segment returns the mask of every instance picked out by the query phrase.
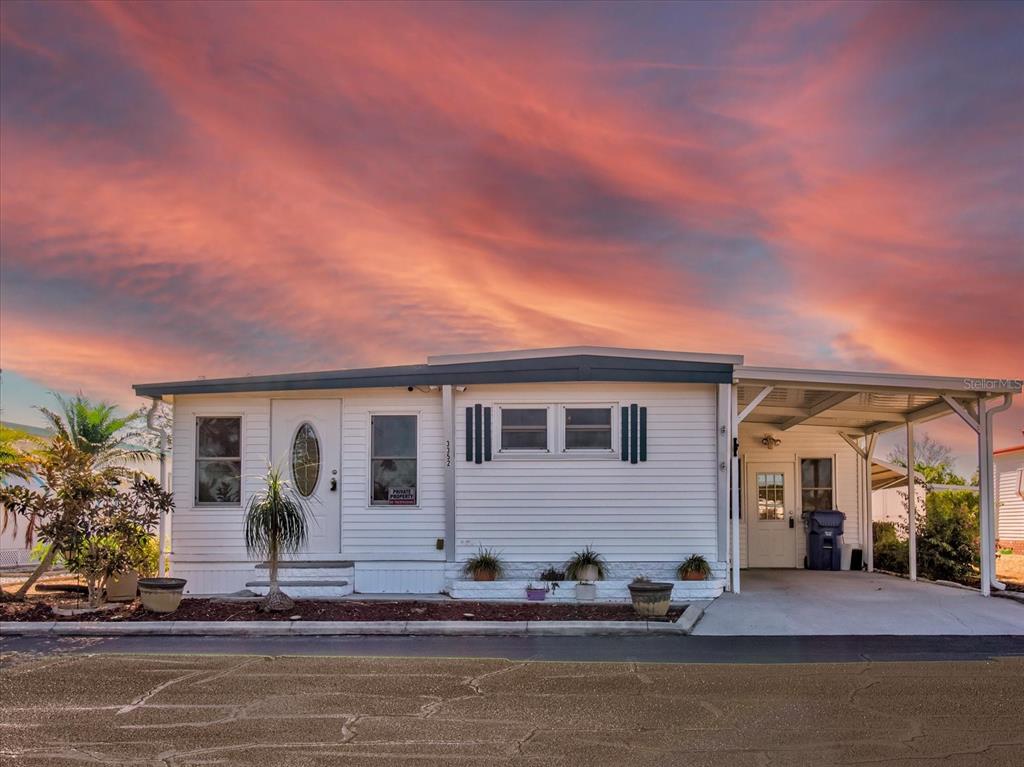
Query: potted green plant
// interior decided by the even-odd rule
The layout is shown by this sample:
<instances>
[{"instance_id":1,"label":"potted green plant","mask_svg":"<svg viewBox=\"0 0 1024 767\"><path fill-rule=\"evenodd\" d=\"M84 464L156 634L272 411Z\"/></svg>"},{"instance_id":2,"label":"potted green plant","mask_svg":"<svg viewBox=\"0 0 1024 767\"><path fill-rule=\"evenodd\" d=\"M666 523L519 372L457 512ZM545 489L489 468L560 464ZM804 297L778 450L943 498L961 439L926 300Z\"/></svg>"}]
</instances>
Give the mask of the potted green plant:
<instances>
[{"instance_id":1,"label":"potted green plant","mask_svg":"<svg viewBox=\"0 0 1024 767\"><path fill-rule=\"evenodd\" d=\"M662 617L666 615L670 606L673 584L669 582L653 582L644 576L638 576L628 586L633 606L638 615L649 617Z\"/></svg>"},{"instance_id":2,"label":"potted green plant","mask_svg":"<svg viewBox=\"0 0 1024 767\"><path fill-rule=\"evenodd\" d=\"M526 586L526 592L528 601L544 601L548 592L547 587L535 586L532 582Z\"/></svg>"},{"instance_id":3,"label":"potted green plant","mask_svg":"<svg viewBox=\"0 0 1024 767\"><path fill-rule=\"evenodd\" d=\"M539 574L539 580L546 582L558 582L566 580L566 575L564 570L559 570L553 567L549 567Z\"/></svg>"},{"instance_id":4,"label":"potted green plant","mask_svg":"<svg viewBox=\"0 0 1024 767\"><path fill-rule=\"evenodd\" d=\"M710 565L704 557L695 553L681 563L677 569L677 575L680 580L706 580L712 573Z\"/></svg>"},{"instance_id":5,"label":"potted green plant","mask_svg":"<svg viewBox=\"0 0 1024 767\"><path fill-rule=\"evenodd\" d=\"M474 581L493 581L502 577L504 573L504 564L499 554L488 548L480 547L475 555L469 558L463 568L464 574L473 578Z\"/></svg>"},{"instance_id":6,"label":"potted green plant","mask_svg":"<svg viewBox=\"0 0 1024 767\"><path fill-rule=\"evenodd\" d=\"M599 580L604 580L606 563L603 557L588 545L581 551L575 552L566 564L566 574L568 579L589 583Z\"/></svg>"}]
</instances>

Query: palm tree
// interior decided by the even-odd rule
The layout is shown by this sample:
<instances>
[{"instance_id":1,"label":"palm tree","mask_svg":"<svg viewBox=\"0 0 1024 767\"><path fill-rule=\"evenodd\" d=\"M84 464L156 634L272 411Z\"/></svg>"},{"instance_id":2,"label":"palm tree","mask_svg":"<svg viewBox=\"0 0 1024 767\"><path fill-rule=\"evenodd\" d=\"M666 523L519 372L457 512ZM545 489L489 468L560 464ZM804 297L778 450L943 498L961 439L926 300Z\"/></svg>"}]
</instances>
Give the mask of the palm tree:
<instances>
[{"instance_id":1,"label":"palm tree","mask_svg":"<svg viewBox=\"0 0 1024 767\"><path fill-rule=\"evenodd\" d=\"M244 522L244 535L246 547L250 557L267 558L269 573L269 592L259 608L264 611L285 611L294 608L294 601L279 589L278 582L278 564L282 554L295 553L305 545L308 537L308 520L309 512L306 503L291 487L277 468L271 468L265 478L266 489L253 495L247 505Z\"/></svg>"},{"instance_id":2,"label":"palm tree","mask_svg":"<svg viewBox=\"0 0 1024 767\"><path fill-rule=\"evenodd\" d=\"M0 423L0 482L4 482L11 478L22 480L27 480L33 475L32 464L34 450L42 443L39 438L15 428Z\"/></svg>"},{"instance_id":3,"label":"palm tree","mask_svg":"<svg viewBox=\"0 0 1024 767\"><path fill-rule=\"evenodd\" d=\"M39 410L49 422L56 435L65 438L79 450L91 457L97 469L112 467L123 468L127 464L138 462L154 456L153 451L145 445L148 436L140 427L141 415L138 411L125 416L118 415L116 406L105 402L94 403L80 394L68 399L53 393L60 406L60 414L42 406Z\"/></svg>"}]
</instances>

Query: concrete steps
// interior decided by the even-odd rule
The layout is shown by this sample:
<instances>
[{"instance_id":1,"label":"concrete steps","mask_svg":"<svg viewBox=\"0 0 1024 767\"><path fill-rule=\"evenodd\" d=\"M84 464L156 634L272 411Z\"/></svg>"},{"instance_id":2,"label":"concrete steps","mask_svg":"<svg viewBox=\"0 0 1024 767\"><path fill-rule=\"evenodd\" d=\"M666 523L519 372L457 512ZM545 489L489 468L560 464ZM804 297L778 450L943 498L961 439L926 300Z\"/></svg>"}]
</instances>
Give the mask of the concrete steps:
<instances>
[{"instance_id":1,"label":"concrete steps","mask_svg":"<svg viewBox=\"0 0 1024 767\"><path fill-rule=\"evenodd\" d=\"M280 588L292 598L333 598L347 596L353 592L354 574L354 563L347 560L306 560L280 563L278 571L278 580ZM246 587L261 596L267 593L269 582L267 578L259 578L246 582ZM267 562L256 565L256 570L268 570Z\"/></svg>"}]
</instances>

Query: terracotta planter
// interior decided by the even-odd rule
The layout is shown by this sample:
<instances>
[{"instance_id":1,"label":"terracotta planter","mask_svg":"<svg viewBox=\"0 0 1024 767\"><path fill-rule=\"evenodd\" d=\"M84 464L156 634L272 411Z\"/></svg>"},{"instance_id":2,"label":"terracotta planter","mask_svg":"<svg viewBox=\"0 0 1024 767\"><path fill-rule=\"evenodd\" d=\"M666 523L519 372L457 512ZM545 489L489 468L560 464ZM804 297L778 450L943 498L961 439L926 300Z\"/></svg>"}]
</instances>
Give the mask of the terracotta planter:
<instances>
[{"instance_id":1,"label":"terracotta planter","mask_svg":"<svg viewBox=\"0 0 1024 767\"><path fill-rule=\"evenodd\" d=\"M702 581L706 580L706 576L699 572L688 572L683 575L682 580L689 581Z\"/></svg>"},{"instance_id":2,"label":"terracotta planter","mask_svg":"<svg viewBox=\"0 0 1024 767\"><path fill-rule=\"evenodd\" d=\"M598 580L598 569L596 565L586 565L578 569L576 581L594 582Z\"/></svg>"},{"instance_id":3,"label":"terracotta planter","mask_svg":"<svg viewBox=\"0 0 1024 767\"><path fill-rule=\"evenodd\" d=\"M124 602L133 601L136 597L138 589L139 574L133 571L129 572L116 574L108 578L106 584L106 597L107 601L116 602Z\"/></svg>"},{"instance_id":4,"label":"terracotta planter","mask_svg":"<svg viewBox=\"0 0 1024 767\"><path fill-rule=\"evenodd\" d=\"M667 613L670 605L673 583L642 581L628 584L633 606L638 615L650 617L664 617Z\"/></svg>"},{"instance_id":5,"label":"terracotta planter","mask_svg":"<svg viewBox=\"0 0 1024 767\"><path fill-rule=\"evenodd\" d=\"M496 572L489 570L478 570L473 573L473 580L480 582L488 582L496 580Z\"/></svg>"},{"instance_id":6,"label":"terracotta planter","mask_svg":"<svg viewBox=\"0 0 1024 767\"><path fill-rule=\"evenodd\" d=\"M547 590L543 588L527 588L526 591L528 601L544 601L547 594Z\"/></svg>"},{"instance_id":7,"label":"terracotta planter","mask_svg":"<svg viewBox=\"0 0 1024 767\"><path fill-rule=\"evenodd\" d=\"M138 584L143 606L148 610L160 613L169 613L177 609L181 601L186 580L178 578L161 578L140 578Z\"/></svg>"}]
</instances>

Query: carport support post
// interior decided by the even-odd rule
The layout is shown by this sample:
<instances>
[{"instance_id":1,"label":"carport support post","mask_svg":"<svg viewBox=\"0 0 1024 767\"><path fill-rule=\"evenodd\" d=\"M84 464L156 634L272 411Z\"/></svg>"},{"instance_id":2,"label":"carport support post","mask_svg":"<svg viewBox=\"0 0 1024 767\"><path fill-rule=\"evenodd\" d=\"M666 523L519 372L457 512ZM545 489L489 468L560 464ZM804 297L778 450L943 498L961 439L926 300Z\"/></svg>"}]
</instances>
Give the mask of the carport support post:
<instances>
[{"instance_id":1,"label":"carport support post","mask_svg":"<svg viewBox=\"0 0 1024 767\"><path fill-rule=\"evenodd\" d=\"M873 500L872 473L871 469L874 450L877 439L877 434L873 434L865 436L864 457L865 507L866 524L865 537L865 554L867 571L872 573L874 569L873 558L874 539L873 530L873 510L872 506Z\"/></svg>"},{"instance_id":2,"label":"carport support post","mask_svg":"<svg viewBox=\"0 0 1024 767\"><path fill-rule=\"evenodd\" d=\"M916 528L915 458L914 441L914 423L908 421L906 426L907 448L906 454L907 472L907 495L909 526L909 577L911 581L917 581L917 551Z\"/></svg>"},{"instance_id":3,"label":"carport support post","mask_svg":"<svg viewBox=\"0 0 1024 767\"><path fill-rule=\"evenodd\" d=\"M979 501L979 514L980 528L979 533L981 592L983 596L990 596L992 582L994 575L994 539L992 522L994 518L992 447L989 420L986 416L987 404L984 398L979 398L977 408L978 413Z\"/></svg>"}]
</instances>

